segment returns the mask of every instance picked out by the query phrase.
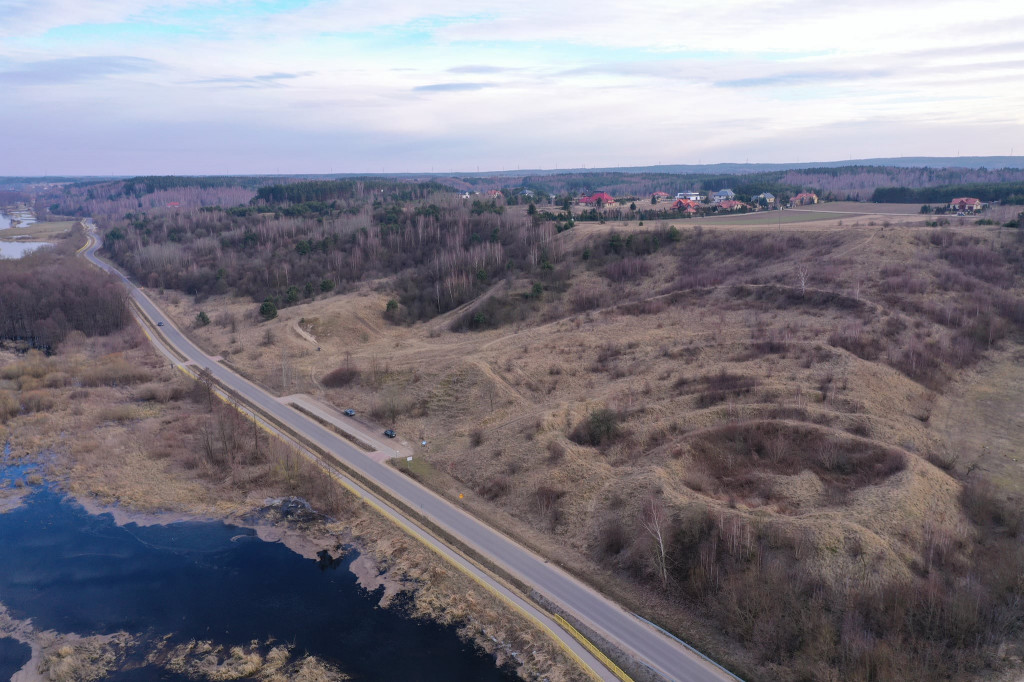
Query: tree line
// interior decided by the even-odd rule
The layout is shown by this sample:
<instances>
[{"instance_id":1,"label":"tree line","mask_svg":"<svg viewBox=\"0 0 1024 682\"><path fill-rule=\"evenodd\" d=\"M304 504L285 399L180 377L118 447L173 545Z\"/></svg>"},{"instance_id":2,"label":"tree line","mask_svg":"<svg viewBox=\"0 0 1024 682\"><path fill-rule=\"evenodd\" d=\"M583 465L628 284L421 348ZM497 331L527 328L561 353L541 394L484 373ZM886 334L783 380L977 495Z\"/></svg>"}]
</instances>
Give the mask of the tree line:
<instances>
[{"instance_id":1,"label":"tree line","mask_svg":"<svg viewBox=\"0 0 1024 682\"><path fill-rule=\"evenodd\" d=\"M880 187L873 192L871 200L880 203L945 203L956 197L973 197L985 202L999 201L1010 204L1024 204L1024 182L1002 182L1000 183L980 183L958 184L919 188L903 187Z\"/></svg>"}]
</instances>

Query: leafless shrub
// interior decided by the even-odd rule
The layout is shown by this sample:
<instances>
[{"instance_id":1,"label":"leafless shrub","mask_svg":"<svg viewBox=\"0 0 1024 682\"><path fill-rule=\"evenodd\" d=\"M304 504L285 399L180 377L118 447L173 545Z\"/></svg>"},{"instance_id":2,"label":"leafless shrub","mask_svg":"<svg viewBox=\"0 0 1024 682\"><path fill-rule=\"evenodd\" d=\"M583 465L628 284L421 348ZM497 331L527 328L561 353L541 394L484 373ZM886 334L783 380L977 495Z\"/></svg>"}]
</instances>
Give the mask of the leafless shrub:
<instances>
[{"instance_id":1,"label":"leafless shrub","mask_svg":"<svg viewBox=\"0 0 1024 682\"><path fill-rule=\"evenodd\" d=\"M616 557L624 551L631 543L633 539L629 532L618 517L611 517L604 524L598 533L597 550L600 556L607 559Z\"/></svg>"},{"instance_id":2,"label":"leafless shrub","mask_svg":"<svg viewBox=\"0 0 1024 682\"><path fill-rule=\"evenodd\" d=\"M619 260L615 260L604 267L604 275L610 280L616 282L636 281L650 276L650 264L646 259L632 256L628 256Z\"/></svg>"},{"instance_id":3,"label":"leafless shrub","mask_svg":"<svg viewBox=\"0 0 1024 682\"><path fill-rule=\"evenodd\" d=\"M548 461L552 463L557 463L564 459L567 451L564 445L556 440L553 440L548 443L547 447L548 455L549 453Z\"/></svg>"},{"instance_id":4,"label":"leafless shrub","mask_svg":"<svg viewBox=\"0 0 1024 682\"><path fill-rule=\"evenodd\" d=\"M360 373L358 369L354 366L342 366L324 375L319 381L326 387L331 388L342 388L349 385L359 379Z\"/></svg>"},{"instance_id":5,"label":"leafless shrub","mask_svg":"<svg viewBox=\"0 0 1024 682\"><path fill-rule=\"evenodd\" d=\"M492 501L505 495L511 490L511 479L506 475L499 475L491 477L477 487L477 492L485 499Z\"/></svg>"},{"instance_id":6,"label":"leafless shrub","mask_svg":"<svg viewBox=\"0 0 1024 682\"><path fill-rule=\"evenodd\" d=\"M883 349L880 341L870 330L860 323L852 323L844 326L831 332L828 338L828 343L833 346L842 348L865 360L874 360L878 358Z\"/></svg>"},{"instance_id":7,"label":"leafless shrub","mask_svg":"<svg viewBox=\"0 0 1024 682\"><path fill-rule=\"evenodd\" d=\"M533 498L536 509L541 516L546 519L549 525L552 529L556 527L561 519L561 500L567 491L546 484L542 484L534 491Z\"/></svg>"},{"instance_id":8,"label":"leafless shrub","mask_svg":"<svg viewBox=\"0 0 1024 682\"><path fill-rule=\"evenodd\" d=\"M606 307L610 305L612 301L611 294L606 287L599 287L595 285L579 285L570 290L568 297L571 308L574 312L579 313Z\"/></svg>"},{"instance_id":9,"label":"leafless shrub","mask_svg":"<svg viewBox=\"0 0 1024 682\"><path fill-rule=\"evenodd\" d=\"M10 419L16 416L20 413L21 407L16 395L9 391L0 391L0 423L5 423Z\"/></svg>"},{"instance_id":10,"label":"leafless shrub","mask_svg":"<svg viewBox=\"0 0 1024 682\"><path fill-rule=\"evenodd\" d=\"M728 399L737 397L751 393L758 386L758 379L754 377L732 373L723 368L719 372L702 376L696 379L681 376L674 384L675 388L681 392L685 393L697 390L696 405L699 409L706 408L724 402Z\"/></svg>"},{"instance_id":11,"label":"leafless shrub","mask_svg":"<svg viewBox=\"0 0 1024 682\"><path fill-rule=\"evenodd\" d=\"M927 453L926 459L935 466L945 471L953 471L960 458L959 453L944 449L934 450Z\"/></svg>"},{"instance_id":12,"label":"leafless shrub","mask_svg":"<svg viewBox=\"0 0 1024 682\"><path fill-rule=\"evenodd\" d=\"M52 410L56 404L53 396L48 391L36 390L22 393L21 398L21 409L25 412L29 413L36 412L46 412Z\"/></svg>"},{"instance_id":13,"label":"leafless shrub","mask_svg":"<svg viewBox=\"0 0 1024 682\"><path fill-rule=\"evenodd\" d=\"M968 516L978 525L1003 529L1007 531L1011 536L1016 537L1024 525L1024 513L1017 506L998 493L994 485L984 478L976 477L968 479L964 484L960 496L961 505Z\"/></svg>"}]
</instances>

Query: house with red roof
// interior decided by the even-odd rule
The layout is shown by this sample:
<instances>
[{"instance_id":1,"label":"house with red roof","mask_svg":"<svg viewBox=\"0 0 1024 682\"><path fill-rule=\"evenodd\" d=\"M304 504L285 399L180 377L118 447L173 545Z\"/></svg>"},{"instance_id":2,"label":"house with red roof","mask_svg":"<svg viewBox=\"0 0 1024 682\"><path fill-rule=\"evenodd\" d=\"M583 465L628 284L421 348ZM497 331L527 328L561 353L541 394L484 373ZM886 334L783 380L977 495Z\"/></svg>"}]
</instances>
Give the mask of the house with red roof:
<instances>
[{"instance_id":1,"label":"house with red roof","mask_svg":"<svg viewBox=\"0 0 1024 682\"><path fill-rule=\"evenodd\" d=\"M749 207L744 202L736 200L724 200L717 203L719 211L733 211Z\"/></svg>"},{"instance_id":2,"label":"house with red roof","mask_svg":"<svg viewBox=\"0 0 1024 682\"><path fill-rule=\"evenodd\" d=\"M672 204L672 209L691 213L696 212L701 205L699 202L688 199L678 199Z\"/></svg>"},{"instance_id":3,"label":"house with red roof","mask_svg":"<svg viewBox=\"0 0 1024 682\"><path fill-rule=\"evenodd\" d=\"M951 200L950 205L950 210L960 212L974 212L981 211L983 207L983 203L979 199L970 197L959 197Z\"/></svg>"},{"instance_id":4,"label":"house with red roof","mask_svg":"<svg viewBox=\"0 0 1024 682\"><path fill-rule=\"evenodd\" d=\"M657 191L652 193L652 197L656 197L660 200L669 198L671 196L669 193L661 191Z\"/></svg>"},{"instance_id":5,"label":"house with red roof","mask_svg":"<svg viewBox=\"0 0 1024 682\"><path fill-rule=\"evenodd\" d=\"M578 199L578 203L583 204L597 204L599 203L606 206L615 202L614 198L610 195L604 192L597 192L590 196L582 196Z\"/></svg>"},{"instance_id":6,"label":"house with red roof","mask_svg":"<svg viewBox=\"0 0 1024 682\"><path fill-rule=\"evenodd\" d=\"M806 192L802 192L793 197L791 201L791 205L806 205L817 204L819 200L818 196L814 193Z\"/></svg>"}]
</instances>

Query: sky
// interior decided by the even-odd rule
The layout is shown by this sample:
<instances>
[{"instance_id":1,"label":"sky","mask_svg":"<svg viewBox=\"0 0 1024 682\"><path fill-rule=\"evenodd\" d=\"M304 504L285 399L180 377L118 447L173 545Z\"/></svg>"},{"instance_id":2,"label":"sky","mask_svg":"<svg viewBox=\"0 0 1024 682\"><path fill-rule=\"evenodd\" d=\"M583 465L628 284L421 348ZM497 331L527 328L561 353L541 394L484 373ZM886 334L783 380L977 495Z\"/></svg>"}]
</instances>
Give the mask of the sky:
<instances>
[{"instance_id":1,"label":"sky","mask_svg":"<svg viewBox=\"0 0 1024 682\"><path fill-rule=\"evenodd\" d=\"M815 0L594 2L586 0L519 0L512 2L376 0L0 0L0 175L442 172L733 162L812 162L877 157L1024 154L1024 3L1017 1L948 2L941 0Z\"/></svg>"}]
</instances>

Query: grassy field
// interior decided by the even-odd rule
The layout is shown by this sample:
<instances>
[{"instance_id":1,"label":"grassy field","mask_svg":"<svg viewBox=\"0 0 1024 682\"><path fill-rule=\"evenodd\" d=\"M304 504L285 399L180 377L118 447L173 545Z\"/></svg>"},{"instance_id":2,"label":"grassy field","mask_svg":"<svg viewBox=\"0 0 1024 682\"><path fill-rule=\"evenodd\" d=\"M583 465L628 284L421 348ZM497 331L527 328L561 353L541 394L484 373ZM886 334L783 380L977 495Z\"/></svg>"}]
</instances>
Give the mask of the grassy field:
<instances>
[{"instance_id":1,"label":"grassy field","mask_svg":"<svg viewBox=\"0 0 1024 682\"><path fill-rule=\"evenodd\" d=\"M59 239L67 236L71 229L77 222L71 221L61 222L38 222L26 227L16 227L0 231L0 239L7 240L50 240Z\"/></svg>"}]
</instances>

